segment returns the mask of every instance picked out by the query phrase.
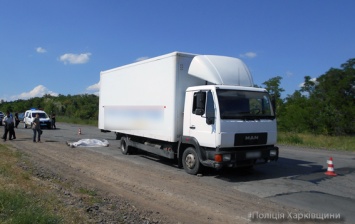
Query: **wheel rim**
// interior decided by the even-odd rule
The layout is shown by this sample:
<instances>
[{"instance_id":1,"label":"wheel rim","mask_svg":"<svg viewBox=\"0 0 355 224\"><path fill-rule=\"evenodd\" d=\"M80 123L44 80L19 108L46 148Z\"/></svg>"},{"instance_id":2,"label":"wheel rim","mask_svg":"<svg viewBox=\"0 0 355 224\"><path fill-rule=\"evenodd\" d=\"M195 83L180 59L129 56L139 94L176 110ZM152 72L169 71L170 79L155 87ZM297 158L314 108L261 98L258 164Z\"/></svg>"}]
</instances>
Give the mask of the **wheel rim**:
<instances>
[{"instance_id":1,"label":"wheel rim","mask_svg":"<svg viewBox=\"0 0 355 224\"><path fill-rule=\"evenodd\" d=\"M191 169L195 166L196 162L195 156L192 154L188 154L186 157L185 162L188 168Z\"/></svg>"}]
</instances>

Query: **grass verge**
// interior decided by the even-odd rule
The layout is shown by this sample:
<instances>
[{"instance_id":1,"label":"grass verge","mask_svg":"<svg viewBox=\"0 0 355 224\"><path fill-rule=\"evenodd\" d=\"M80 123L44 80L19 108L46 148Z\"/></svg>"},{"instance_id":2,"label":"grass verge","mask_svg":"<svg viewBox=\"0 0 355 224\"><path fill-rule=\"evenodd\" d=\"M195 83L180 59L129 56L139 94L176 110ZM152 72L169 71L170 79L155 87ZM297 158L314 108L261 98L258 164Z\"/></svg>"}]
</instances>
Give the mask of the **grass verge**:
<instances>
[{"instance_id":1,"label":"grass verge","mask_svg":"<svg viewBox=\"0 0 355 224\"><path fill-rule=\"evenodd\" d=\"M0 213L0 219L1 223L61 223L62 219L60 216L53 214L52 215L48 208L42 207L44 203L40 200L37 200L37 196L33 194L27 194L24 190L20 189L0 189L0 206L1 204Z\"/></svg>"},{"instance_id":2,"label":"grass verge","mask_svg":"<svg viewBox=\"0 0 355 224\"><path fill-rule=\"evenodd\" d=\"M75 124L81 124L93 126L98 126L98 120L85 120L78 118L72 117L61 116L57 117L57 122L61 122Z\"/></svg>"},{"instance_id":3,"label":"grass verge","mask_svg":"<svg viewBox=\"0 0 355 224\"><path fill-rule=\"evenodd\" d=\"M86 223L82 218L75 214L75 211L71 211L62 204L53 193L50 188L34 178L29 171L23 170L18 164L24 162L21 154L10 149L4 145L0 144L0 223L10 224L43 223L49 224L64 223Z\"/></svg>"},{"instance_id":4,"label":"grass verge","mask_svg":"<svg viewBox=\"0 0 355 224\"><path fill-rule=\"evenodd\" d=\"M355 152L355 136L336 136L316 135L299 133L279 132L278 135L278 143L280 144L291 145L302 146L306 147L324 149L331 150L335 150L350 151Z\"/></svg>"}]
</instances>

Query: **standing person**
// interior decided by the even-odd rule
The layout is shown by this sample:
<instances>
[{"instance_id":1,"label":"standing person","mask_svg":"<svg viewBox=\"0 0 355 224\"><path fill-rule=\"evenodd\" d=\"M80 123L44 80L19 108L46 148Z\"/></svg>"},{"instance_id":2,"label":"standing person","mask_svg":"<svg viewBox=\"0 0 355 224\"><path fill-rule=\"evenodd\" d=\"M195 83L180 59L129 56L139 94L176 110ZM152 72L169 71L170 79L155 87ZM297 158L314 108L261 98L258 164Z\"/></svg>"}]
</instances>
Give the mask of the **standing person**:
<instances>
[{"instance_id":1,"label":"standing person","mask_svg":"<svg viewBox=\"0 0 355 224\"><path fill-rule=\"evenodd\" d=\"M8 126L9 136L9 140L16 139L15 130L14 131L15 125L15 121L14 117L10 114L10 116L8 122L9 128Z\"/></svg>"},{"instance_id":2,"label":"standing person","mask_svg":"<svg viewBox=\"0 0 355 224\"><path fill-rule=\"evenodd\" d=\"M7 138L8 132L9 134L9 140L13 140L11 138L12 136L10 130L11 122L13 125L13 121L14 121L12 116L11 116L9 111L7 111L6 115L3 120L4 128L4 134L2 138L4 142L5 140L6 142Z\"/></svg>"},{"instance_id":3,"label":"standing person","mask_svg":"<svg viewBox=\"0 0 355 224\"><path fill-rule=\"evenodd\" d=\"M18 128L18 125L20 122L18 115L18 112L16 112L15 115L15 128Z\"/></svg>"},{"instance_id":4,"label":"standing person","mask_svg":"<svg viewBox=\"0 0 355 224\"><path fill-rule=\"evenodd\" d=\"M6 115L1 122L3 123L4 127L4 133L2 138L4 142L5 141L7 140L8 130L7 121L9 113L8 111L6 114Z\"/></svg>"},{"instance_id":5,"label":"standing person","mask_svg":"<svg viewBox=\"0 0 355 224\"><path fill-rule=\"evenodd\" d=\"M33 142L36 142L36 135L38 134L38 139L37 137L38 141L37 142L42 142L40 141L40 137L42 133L42 131L40 125L40 123L39 114L37 113L32 123L33 135Z\"/></svg>"},{"instance_id":6,"label":"standing person","mask_svg":"<svg viewBox=\"0 0 355 224\"><path fill-rule=\"evenodd\" d=\"M51 120L52 128L56 129L56 125L55 124L56 120L56 116L55 113L52 113Z\"/></svg>"}]
</instances>

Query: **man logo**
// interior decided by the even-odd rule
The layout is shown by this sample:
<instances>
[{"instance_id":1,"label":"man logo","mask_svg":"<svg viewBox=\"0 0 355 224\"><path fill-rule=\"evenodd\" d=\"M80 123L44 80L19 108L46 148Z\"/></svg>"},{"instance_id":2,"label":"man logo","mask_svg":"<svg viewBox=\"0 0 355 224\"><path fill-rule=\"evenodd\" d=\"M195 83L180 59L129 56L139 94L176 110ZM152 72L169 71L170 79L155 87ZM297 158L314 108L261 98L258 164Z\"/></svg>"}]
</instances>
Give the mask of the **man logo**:
<instances>
[{"instance_id":1,"label":"man logo","mask_svg":"<svg viewBox=\"0 0 355 224\"><path fill-rule=\"evenodd\" d=\"M257 145L259 145L267 144L267 133L246 133L242 134L235 134L234 145L237 146Z\"/></svg>"},{"instance_id":2,"label":"man logo","mask_svg":"<svg viewBox=\"0 0 355 224\"><path fill-rule=\"evenodd\" d=\"M258 140L259 138L259 136L245 136L245 140L249 141L254 140Z\"/></svg>"}]
</instances>

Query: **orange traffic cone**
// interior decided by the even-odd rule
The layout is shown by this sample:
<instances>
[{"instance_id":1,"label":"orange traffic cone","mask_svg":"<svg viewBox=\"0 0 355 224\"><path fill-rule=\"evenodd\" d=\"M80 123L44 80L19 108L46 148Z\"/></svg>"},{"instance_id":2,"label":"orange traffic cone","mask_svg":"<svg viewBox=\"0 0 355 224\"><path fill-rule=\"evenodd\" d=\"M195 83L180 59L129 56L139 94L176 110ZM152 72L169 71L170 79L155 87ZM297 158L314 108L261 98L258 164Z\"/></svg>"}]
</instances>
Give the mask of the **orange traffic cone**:
<instances>
[{"instance_id":1,"label":"orange traffic cone","mask_svg":"<svg viewBox=\"0 0 355 224\"><path fill-rule=\"evenodd\" d=\"M330 158L327 162L328 165L327 172L325 172L326 175L333 176L337 176L337 175L334 171L334 169L333 160L331 156Z\"/></svg>"},{"instance_id":2,"label":"orange traffic cone","mask_svg":"<svg viewBox=\"0 0 355 224\"><path fill-rule=\"evenodd\" d=\"M81 128L79 128L78 131L78 135L81 135Z\"/></svg>"}]
</instances>

